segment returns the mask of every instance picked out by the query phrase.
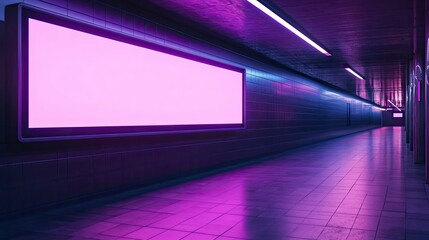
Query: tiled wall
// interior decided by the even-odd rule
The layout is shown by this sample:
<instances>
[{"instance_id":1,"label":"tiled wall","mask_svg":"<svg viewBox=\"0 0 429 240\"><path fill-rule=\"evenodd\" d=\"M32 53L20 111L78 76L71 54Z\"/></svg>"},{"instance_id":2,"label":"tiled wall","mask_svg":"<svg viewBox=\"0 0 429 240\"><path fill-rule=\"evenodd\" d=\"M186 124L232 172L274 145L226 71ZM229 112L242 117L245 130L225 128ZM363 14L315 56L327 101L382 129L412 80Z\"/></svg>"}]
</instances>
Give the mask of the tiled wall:
<instances>
[{"instance_id":1,"label":"tiled wall","mask_svg":"<svg viewBox=\"0 0 429 240\"><path fill-rule=\"evenodd\" d=\"M339 96L333 91L298 74L270 66L259 61L224 49L167 28L99 2L62 0L36 1L25 2L44 8L98 25L148 40L246 68L247 94L247 130L113 138L31 143L0 144L0 216L7 214L23 213L27 210L102 193L136 186L140 186L252 159L325 139L379 126L381 122L379 111L359 101ZM1 79L0 83L4 82L5 59L1 59ZM351 126L347 126L347 103L350 103ZM1 41L4 41L4 23L0 22ZM0 113L4 111L5 100L1 98ZM2 86L2 91L8 91Z\"/></svg>"}]
</instances>

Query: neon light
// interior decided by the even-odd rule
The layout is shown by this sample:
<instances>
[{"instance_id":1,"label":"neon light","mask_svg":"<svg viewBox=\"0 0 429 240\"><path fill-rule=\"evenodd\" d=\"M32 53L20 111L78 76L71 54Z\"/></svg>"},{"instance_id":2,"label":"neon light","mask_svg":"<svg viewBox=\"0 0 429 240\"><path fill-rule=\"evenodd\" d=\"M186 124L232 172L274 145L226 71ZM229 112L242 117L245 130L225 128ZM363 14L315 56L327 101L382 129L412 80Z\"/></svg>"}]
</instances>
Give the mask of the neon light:
<instances>
[{"instance_id":1,"label":"neon light","mask_svg":"<svg viewBox=\"0 0 429 240\"><path fill-rule=\"evenodd\" d=\"M145 48L36 20L29 18L29 88L29 107L28 114L29 128L47 128L123 126L156 126L218 124L241 124L243 120L243 73Z\"/></svg>"},{"instance_id":2,"label":"neon light","mask_svg":"<svg viewBox=\"0 0 429 240\"><path fill-rule=\"evenodd\" d=\"M373 108L383 111L388 111L384 108L373 106Z\"/></svg>"},{"instance_id":3,"label":"neon light","mask_svg":"<svg viewBox=\"0 0 429 240\"><path fill-rule=\"evenodd\" d=\"M348 67L346 67L345 70L346 70L352 74L356 77L362 80L365 80L364 77L363 77L357 73L352 69Z\"/></svg>"},{"instance_id":4,"label":"neon light","mask_svg":"<svg viewBox=\"0 0 429 240\"><path fill-rule=\"evenodd\" d=\"M387 101L391 104L397 109L401 112L401 109L391 101L388 99Z\"/></svg>"},{"instance_id":5,"label":"neon light","mask_svg":"<svg viewBox=\"0 0 429 240\"><path fill-rule=\"evenodd\" d=\"M403 118L403 113L393 113L393 118Z\"/></svg>"},{"instance_id":6,"label":"neon light","mask_svg":"<svg viewBox=\"0 0 429 240\"><path fill-rule=\"evenodd\" d=\"M302 33L297 29L287 22L282 18L273 12L265 6L258 1L256 0L248 0L249 4L250 3L257 8L262 11L269 16L274 20L279 23L284 27L286 28L306 42L313 47L322 53L327 56L332 56L331 54L316 43Z\"/></svg>"}]
</instances>

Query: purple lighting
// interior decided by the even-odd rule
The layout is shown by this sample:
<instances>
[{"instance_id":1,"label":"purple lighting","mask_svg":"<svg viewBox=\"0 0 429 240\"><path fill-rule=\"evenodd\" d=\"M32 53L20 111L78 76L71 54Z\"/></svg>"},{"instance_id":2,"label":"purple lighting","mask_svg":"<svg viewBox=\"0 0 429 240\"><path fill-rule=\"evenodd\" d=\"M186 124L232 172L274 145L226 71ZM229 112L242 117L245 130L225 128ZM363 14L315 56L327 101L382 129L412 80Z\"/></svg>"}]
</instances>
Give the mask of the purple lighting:
<instances>
[{"instance_id":1,"label":"purple lighting","mask_svg":"<svg viewBox=\"0 0 429 240\"><path fill-rule=\"evenodd\" d=\"M359 74L349 66L347 65L345 65L345 70L347 71L356 77L361 80L365 80L365 78Z\"/></svg>"},{"instance_id":2,"label":"purple lighting","mask_svg":"<svg viewBox=\"0 0 429 240\"><path fill-rule=\"evenodd\" d=\"M28 23L29 38L28 42L29 50L28 58L29 68L28 91L29 97L28 124L29 128L50 128L124 126L200 125L205 124L243 124L243 73L141 47L29 18Z\"/></svg>"},{"instance_id":3,"label":"purple lighting","mask_svg":"<svg viewBox=\"0 0 429 240\"><path fill-rule=\"evenodd\" d=\"M402 118L403 117L403 113L402 112L400 113L393 113L393 118Z\"/></svg>"},{"instance_id":4,"label":"purple lighting","mask_svg":"<svg viewBox=\"0 0 429 240\"><path fill-rule=\"evenodd\" d=\"M395 104L390 100L388 99L387 101L392 105L398 110L401 112L401 109Z\"/></svg>"}]
</instances>

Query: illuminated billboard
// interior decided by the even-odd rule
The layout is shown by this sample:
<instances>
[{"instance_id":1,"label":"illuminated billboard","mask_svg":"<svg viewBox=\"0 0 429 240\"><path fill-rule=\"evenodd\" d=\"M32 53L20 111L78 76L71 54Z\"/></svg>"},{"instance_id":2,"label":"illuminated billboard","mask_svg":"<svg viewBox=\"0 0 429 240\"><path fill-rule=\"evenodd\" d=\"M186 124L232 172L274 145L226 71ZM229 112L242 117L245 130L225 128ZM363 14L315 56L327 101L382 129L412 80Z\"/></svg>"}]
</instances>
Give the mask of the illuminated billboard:
<instances>
[{"instance_id":1,"label":"illuminated billboard","mask_svg":"<svg viewBox=\"0 0 429 240\"><path fill-rule=\"evenodd\" d=\"M72 20L33 10L24 8L21 15L22 65L21 89L20 124L22 138L29 140L33 139L97 137L106 135L149 134L243 128L245 123L244 108L245 73L243 69L169 48Z\"/></svg>"},{"instance_id":2,"label":"illuminated billboard","mask_svg":"<svg viewBox=\"0 0 429 240\"><path fill-rule=\"evenodd\" d=\"M393 113L393 118L402 118L403 117L403 113Z\"/></svg>"}]
</instances>

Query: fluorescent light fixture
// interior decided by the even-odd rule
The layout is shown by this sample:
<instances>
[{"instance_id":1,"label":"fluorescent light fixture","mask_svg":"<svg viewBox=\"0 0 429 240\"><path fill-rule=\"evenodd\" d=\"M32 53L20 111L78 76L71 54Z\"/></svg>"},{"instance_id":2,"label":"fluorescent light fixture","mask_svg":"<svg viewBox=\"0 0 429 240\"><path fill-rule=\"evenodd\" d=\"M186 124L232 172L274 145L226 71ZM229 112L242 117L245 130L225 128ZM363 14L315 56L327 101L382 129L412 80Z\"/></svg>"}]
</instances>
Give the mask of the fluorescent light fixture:
<instances>
[{"instance_id":1,"label":"fluorescent light fixture","mask_svg":"<svg viewBox=\"0 0 429 240\"><path fill-rule=\"evenodd\" d=\"M401 112L401 108L400 110L399 107L393 103L393 102L388 99L387 101L391 104L397 109Z\"/></svg>"},{"instance_id":2,"label":"fluorescent light fixture","mask_svg":"<svg viewBox=\"0 0 429 240\"><path fill-rule=\"evenodd\" d=\"M386 109L384 108L374 106L374 108L382 111L386 111Z\"/></svg>"},{"instance_id":3,"label":"fluorescent light fixture","mask_svg":"<svg viewBox=\"0 0 429 240\"><path fill-rule=\"evenodd\" d=\"M352 69L349 65L346 65L344 66L345 70L346 70L352 74L356 77L362 80L365 80L365 78Z\"/></svg>"},{"instance_id":4,"label":"fluorescent light fixture","mask_svg":"<svg viewBox=\"0 0 429 240\"><path fill-rule=\"evenodd\" d=\"M332 56L330 53L316 43L306 36L304 34L294 27L289 23L279 16L257 0L248 0L249 4L250 3L257 8L262 11L276 21L296 35L322 53L327 56Z\"/></svg>"}]
</instances>

